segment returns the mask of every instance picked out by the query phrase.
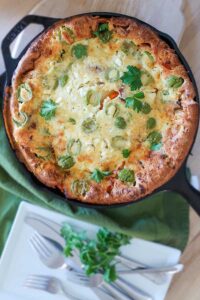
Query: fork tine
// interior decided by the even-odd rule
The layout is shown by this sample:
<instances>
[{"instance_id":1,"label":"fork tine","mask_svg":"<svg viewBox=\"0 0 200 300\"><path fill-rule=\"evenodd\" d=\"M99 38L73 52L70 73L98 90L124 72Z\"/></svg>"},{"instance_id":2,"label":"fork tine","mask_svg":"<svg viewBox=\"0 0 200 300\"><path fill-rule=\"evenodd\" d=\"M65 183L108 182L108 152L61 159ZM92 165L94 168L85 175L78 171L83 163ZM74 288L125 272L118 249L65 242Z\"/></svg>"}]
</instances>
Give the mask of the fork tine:
<instances>
[{"instance_id":1,"label":"fork tine","mask_svg":"<svg viewBox=\"0 0 200 300\"><path fill-rule=\"evenodd\" d=\"M35 232L34 236L33 237L38 244L39 244L41 248L43 248L46 253L48 253L49 256L50 254L51 256L52 252L49 246L48 247L48 242L45 240L44 239L39 233Z\"/></svg>"},{"instance_id":2,"label":"fork tine","mask_svg":"<svg viewBox=\"0 0 200 300\"><path fill-rule=\"evenodd\" d=\"M28 276L25 281L23 286L28 287L34 288L37 289L45 289L47 287L48 283L49 282L45 280L45 281L38 278L36 277L38 276L33 277L35 276Z\"/></svg>"},{"instance_id":3,"label":"fork tine","mask_svg":"<svg viewBox=\"0 0 200 300\"><path fill-rule=\"evenodd\" d=\"M26 277L29 278L33 278L44 279L48 280L53 277L50 276L48 275L31 274L30 274Z\"/></svg>"},{"instance_id":4,"label":"fork tine","mask_svg":"<svg viewBox=\"0 0 200 300\"><path fill-rule=\"evenodd\" d=\"M42 278L33 277L29 277L25 280L28 282L33 282L38 283L36 282L40 283L44 283L48 282L48 279Z\"/></svg>"},{"instance_id":5,"label":"fork tine","mask_svg":"<svg viewBox=\"0 0 200 300\"><path fill-rule=\"evenodd\" d=\"M51 253L47 246L46 248L44 241L43 244L39 238L38 240L38 237L35 233L29 240L30 243L33 248L38 254L44 258L44 259L49 257L51 254Z\"/></svg>"},{"instance_id":6,"label":"fork tine","mask_svg":"<svg viewBox=\"0 0 200 300\"><path fill-rule=\"evenodd\" d=\"M25 283L23 286L27 288L39 289L40 290L45 290L45 286L41 285L34 284L30 283Z\"/></svg>"},{"instance_id":7,"label":"fork tine","mask_svg":"<svg viewBox=\"0 0 200 300\"><path fill-rule=\"evenodd\" d=\"M48 258L47 257L46 253L43 251L44 250L40 248L33 238L31 238L30 237L29 242L31 246L37 254L43 258L44 259Z\"/></svg>"}]
</instances>

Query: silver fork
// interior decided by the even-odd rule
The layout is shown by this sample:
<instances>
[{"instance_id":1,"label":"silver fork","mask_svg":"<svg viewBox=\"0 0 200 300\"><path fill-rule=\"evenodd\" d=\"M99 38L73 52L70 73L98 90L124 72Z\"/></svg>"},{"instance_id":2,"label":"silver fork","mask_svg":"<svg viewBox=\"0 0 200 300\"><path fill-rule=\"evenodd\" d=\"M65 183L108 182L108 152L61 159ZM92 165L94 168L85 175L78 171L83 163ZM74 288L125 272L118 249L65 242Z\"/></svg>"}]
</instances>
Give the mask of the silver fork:
<instances>
[{"instance_id":1,"label":"silver fork","mask_svg":"<svg viewBox=\"0 0 200 300\"><path fill-rule=\"evenodd\" d=\"M87 276L83 273L78 273L72 270L66 273L69 280L77 284L89 287L92 289L99 287L100 287L108 291L115 299L120 300L130 299L139 300L152 300L152 297L148 294L142 291L142 290L135 286L126 282L126 281L121 279L121 278L116 280L114 284L109 284L104 281L102 274L97 274L89 277Z\"/></svg>"},{"instance_id":2,"label":"silver fork","mask_svg":"<svg viewBox=\"0 0 200 300\"><path fill-rule=\"evenodd\" d=\"M55 277L44 275L36 275L32 274L34 275L28 275L28 276L25 281L24 286L24 287L41 290L47 292L51 294L62 294L68 297L68 299L73 300L83 300L82 296L81 298L79 298L74 296L67 291L63 284L61 280Z\"/></svg>"},{"instance_id":3,"label":"silver fork","mask_svg":"<svg viewBox=\"0 0 200 300\"><path fill-rule=\"evenodd\" d=\"M39 256L41 260L47 267L52 268L60 268L72 271L72 270L76 270L73 272L74 274L78 273L82 273L84 277L85 275L81 267L80 259L76 253L74 253L73 259L69 259L67 264L63 255L53 244L49 242L44 238L37 232L35 232L33 236L29 239L30 244L34 250ZM127 300L127 297L123 299L124 291L126 294L126 290L125 287L121 289L120 285L119 283L117 287L110 287L108 284L103 284L104 286L104 291L105 293L109 292L110 288L111 288L112 292L113 293L118 295L114 295L116 299L122 299ZM134 295L142 294L142 290L141 293L136 287L132 285L131 288L131 296L136 296ZM150 298L146 297L142 298L146 300ZM93 292L96 293L96 289L93 289ZM120 286L120 291L115 290L118 288L118 290ZM69 280L71 280L72 281L70 276L69 275ZM70 274L72 274L73 273L71 271ZM103 283L103 279L102 277L102 281ZM129 291L130 293L130 288Z\"/></svg>"},{"instance_id":4,"label":"silver fork","mask_svg":"<svg viewBox=\"0 0 200 300\"><path fill-rule=\"evenodd\" d=\"M43 263L45 265L49 268L57 269L58 268L65 269L69 269L73 268L77 271L78 271L82 272L81 267L80 269L76 263L75 262L76 258L74 255L74 260L70 260L70 266L67 264L64 256L53 244L49 242L44 238L36 231L35 231L33 235L29 240L30 245L37 254Z\"/></svg>"},{"instance_id":5,"label":"silver fork","mask_svg":"<svg viewBox=\"0 0 200 300\"><path fill-rule=\"evenodd\" d=\"M79 261L79 257L74 252L73 260L71 259L67 260L70 261L70 265L67 264L63 255L53 244L49 242L44 238L36 231L35 230L34 234L29 240L30 245L39 257L43 264L50 268L56 269L57 268L65 269L70 271L73 270L73 272L83 272L83 271L79 265L75 260ZM109 297L109 296L106 290L102 290L94 289L93 292L100 298L98 299L109 300L113 300L113 298Z\"/></svg>"}]
</instances>

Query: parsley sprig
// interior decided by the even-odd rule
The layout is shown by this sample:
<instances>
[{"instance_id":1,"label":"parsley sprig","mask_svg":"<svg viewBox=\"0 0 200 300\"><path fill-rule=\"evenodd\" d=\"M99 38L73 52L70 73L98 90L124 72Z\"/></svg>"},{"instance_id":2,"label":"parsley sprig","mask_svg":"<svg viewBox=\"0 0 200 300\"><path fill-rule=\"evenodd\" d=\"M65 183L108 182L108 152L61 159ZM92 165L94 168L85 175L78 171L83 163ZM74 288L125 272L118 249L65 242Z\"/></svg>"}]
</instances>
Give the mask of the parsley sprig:
<instances>
[{"instance_id":1,"label":"parsley sprig","mask_svg":"<svg viewBox=\"0 0 200 300\"><path fill-rule=\"evenodd\" d=\"M57 105L56 102L51 99L45 101L44 102L43 100L40 111L40 116L44 118L44 119L48 121L49 120L53 117L55 116L56 110Z\"/></svg>"},{"instance_id":2,"label":"parsley sprig","mask_svg":"<svg viewBox=\"0 0 200 300\"><path fill-rule=\"evenodd\" d=\"M142 92L138 92L132 95L133 96L128 97L125 99L126 103L126 107L132 108L134 110L138 113L141 112L144 114L146 114L150 113L151 109L151 107L147 102L143 102L141 101L144 97L144 93Z\"/></svg>"},{"instance_id":3,"label":"parsley sprig","mask_svg":"<svg viewBox=\"0 0 200 300\"><path fill-rule=\"evenodd\" d=\"M122 82L128 85L129 85L131 90L134 91L138 89L142 86L141 76L142 74L140 69L134 66L130 66L130 65L126 67L128 71L124 72L123 76L121 78Z\"/></svg>"},{"instance_id":4,"label":"parsley sprig","mask_svg":"<svg viewBox=\"0 0 200 300\"><path fill-rule=\"evenodd\" d=\"M96 235L95 239L89 239L85 231L79 232L74 231L68 224L64 224L61 230L61 235L65 240L66 244L64 252L67 257L72 256L73 250L77 249L79 252L81 263L83 264L85 273L89 276L98 273L102 273L105 281L109 282L116 281L117 277L114 260L116 255L119 255L119 250L122 245L128 244L130 240L128 236L124 234L116 232L112 232L105 228L100 228Z\"/></svg>"}]
</instances>

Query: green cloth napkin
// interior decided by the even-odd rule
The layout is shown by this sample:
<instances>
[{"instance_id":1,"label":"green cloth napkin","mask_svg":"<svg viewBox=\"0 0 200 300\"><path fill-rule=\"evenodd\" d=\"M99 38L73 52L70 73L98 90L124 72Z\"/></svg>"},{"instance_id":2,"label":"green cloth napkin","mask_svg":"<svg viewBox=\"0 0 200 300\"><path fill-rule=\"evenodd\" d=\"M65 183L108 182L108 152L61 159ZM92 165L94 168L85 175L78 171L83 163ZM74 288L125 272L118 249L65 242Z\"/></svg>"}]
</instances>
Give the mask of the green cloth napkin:
<instances>
[{"instance_id":1,"label":"green cloth napkin","mask_svg":"<svg viewBox=\"0 0 200 300\"><path fill-rule=\"evenodd\" d=\"M170 192L163 192L150 197L145 200L128 206L117 208L95 209L88 209L68 204L63 198L44 188L38 187L31 174L27 172L24 166L16 159L15 155L11 149L3 125L2 113L0 111L0 253L1 253L11 226L19 204L22 199L37 205L51 209L77 219L82 220L118 231L125 233L132 236L142 238L172 246L183 250L187 243L189 229L189 210L187 202L178 194Z\"/></svg>"}]
</instances>

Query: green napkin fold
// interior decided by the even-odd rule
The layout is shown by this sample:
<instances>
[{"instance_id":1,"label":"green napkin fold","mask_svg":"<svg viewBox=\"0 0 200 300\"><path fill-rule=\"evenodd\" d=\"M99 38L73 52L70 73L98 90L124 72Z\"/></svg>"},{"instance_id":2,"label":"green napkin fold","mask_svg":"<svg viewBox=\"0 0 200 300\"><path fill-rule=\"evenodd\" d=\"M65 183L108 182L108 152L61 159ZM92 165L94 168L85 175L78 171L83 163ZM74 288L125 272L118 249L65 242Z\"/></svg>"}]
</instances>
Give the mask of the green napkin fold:
<instances>
[{"instance_id":1,"label":"green napkin fold","mask_svg":"<svg viewBox=\"0 0 200 300\"><path fill-rule=\"evenodd\" d=\"M61 197L46 189L38 186L26 169L17 159L10 146L7 138L3 124L2 114L0 111L0 233L0 253L1 253L18 207L21 200L25 200L37 205L62 213L74 218L110 228L110 229L122 232L132 236L142 238L172 246L183 250L187 244L189 228L189 208L187 203L183 197L175 193L169 192L163 192L147 198L143 201L123 207L117 208L95 209L88 209L70 204Z\"/></svg>"}]
</instances>

